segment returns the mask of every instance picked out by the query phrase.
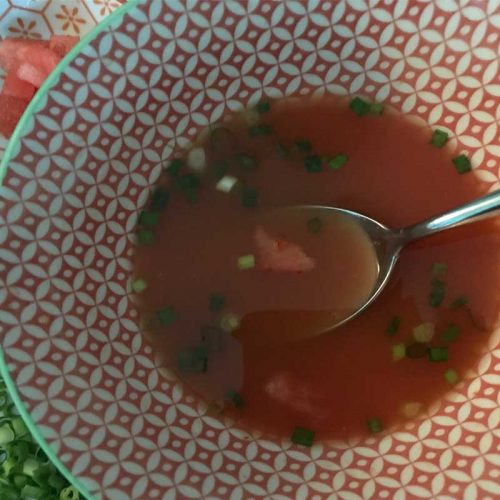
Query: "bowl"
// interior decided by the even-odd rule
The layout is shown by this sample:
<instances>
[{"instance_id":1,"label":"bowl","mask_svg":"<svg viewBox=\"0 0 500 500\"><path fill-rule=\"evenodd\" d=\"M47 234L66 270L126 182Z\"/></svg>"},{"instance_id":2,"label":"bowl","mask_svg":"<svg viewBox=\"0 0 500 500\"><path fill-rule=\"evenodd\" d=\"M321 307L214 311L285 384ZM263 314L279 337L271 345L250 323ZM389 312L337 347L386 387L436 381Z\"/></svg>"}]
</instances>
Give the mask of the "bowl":
<instances>
[{"instance_id":1,"label":"bowl","mask_svg":"<svg viewBox=\"0 0 500 500\"><path fill-rule=\"evenodd\" d=\"M158 367L137 326L137 312L127 289L138 210L144 205L162 169L175 150L187 148L199 131L225 114L268 97L330 93L363 96L388 103L415 119L450 131L453 145L471 157L475 175L491 189L499 189L498 100L500 93L499 51L500 5L496 2L299 2L132 0L116 11L72 51L37 94L15 132L1 166L0 287L1 370L19 410L51 459L88 498L128 499L166 498L489 498L499 495L500 435L499 384L500 330L490 336L484 354L467 378L436 403L424 417L377 437L320 442L308 449L238 428L230 419L220 420L210 416L204 403L194 397L170 371Z\"/></svg>"}]
</instances>

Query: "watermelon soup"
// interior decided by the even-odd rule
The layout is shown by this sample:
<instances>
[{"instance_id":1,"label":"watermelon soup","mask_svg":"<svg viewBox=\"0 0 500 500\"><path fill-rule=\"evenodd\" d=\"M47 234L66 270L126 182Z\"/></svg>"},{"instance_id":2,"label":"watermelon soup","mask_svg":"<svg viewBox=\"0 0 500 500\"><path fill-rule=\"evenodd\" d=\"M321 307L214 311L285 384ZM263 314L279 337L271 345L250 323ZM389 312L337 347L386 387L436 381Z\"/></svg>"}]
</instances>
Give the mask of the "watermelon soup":
<instances>
[{"instance_id":1,"label":"watermelon soup","mask_svg":"<svg viewBox=\"0 0 500 500\"><path fill-rule=\"evenodd\" d=\"M292 207L303 205L335 206L361 212L395 228L415 223L484 194L485 188L473 175L468 157L451 148L447 133L416 124L395 111L359 98L351 100L331 97L263 101L208 128L188 152L170 161L139 218L134 274L131 284L139 306L142 330L161 361L207 403L214 416L233 418L238 426L281 437L290 436L294 442L308 447L315 440L347 437L380 432L426 414L430 406L464 378L478 360L499 317L498 293L500 237L496 218L444 232L413 244L403 251L390 284L377 301L361 316L334 330L327 328L367 299L377 278L378 268L374 247L360 226L344 218L313 210L299 211Z\"/></svg>"}]
</instances>

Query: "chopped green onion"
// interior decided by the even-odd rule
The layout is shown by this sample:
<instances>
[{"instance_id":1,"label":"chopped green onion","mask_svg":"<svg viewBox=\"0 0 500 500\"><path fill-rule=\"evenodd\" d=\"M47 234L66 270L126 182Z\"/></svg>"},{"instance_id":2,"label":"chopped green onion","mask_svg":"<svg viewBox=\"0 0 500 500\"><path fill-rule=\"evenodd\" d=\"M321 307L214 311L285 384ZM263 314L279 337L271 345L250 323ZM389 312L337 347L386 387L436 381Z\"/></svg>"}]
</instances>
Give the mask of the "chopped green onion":
<instances>
[{"instance_id":1,"label":"chopped green onion","mask_svg":"<svg viewBox=\"0 0 500 500\"><path fill-rule=\"evenodd\" d=\"M251 137L255 137L268 135L272 133L272 128L270 125L266 124L262 124L258 125L254 125L250 127L249 128L249 134Z\"/></svg>"},{"instance_id":2,"label":"chopped green onion","mask_svg":"<svg viewBox=\"0 0 500 500\"><path fill-rule=\"evenodd\" d=\"M419 402L409 402L404 404L401 410L403 414L406 418L413 418L417 416L423 409L423 404Z\"/></svg>"},{"instance_id":3,"label":"chopped green onion","mask_svg":"<svg viewBox=\"0 0 500 500\"><path fill-rule=\"evenodd\" d=\"M138 244L142 246L149 246L153 245L155 239L153 231L152 231L148 229L143 229L136 232L136 238L137 244Z\"/></svg>"},{"instance_id":4,"label":"chopped green onion","mask_svg":"<svg viewBox=\"0 0 500 500\"><path fill-rule=\"evenodd\" d=\"M36 483L41 486L43 486L47 484L49 478L53 471L51 467L47 465L42 465L42 466L35 470L33 474L33 478Z\"/></svg>"},{"instance_id":5,"label":"chopped green onion","mask_svg":"<svg viewBox=\"0 0 500 500\"><path fill-rule=\"evenodd\" d=\"M242 206L246 208L253 208L257 206L259 198L259 193L258 189L250 186L242 185L240 193Z\"/></svg>"},{"instance_id":6,"label":"chopped green onion","mask_svg":"<svg viewBox=\"0 0 500 500\"><path fill-rule=\"evenodd\" d=\"M444 299L445 293L445 283L438 279L433 279L431 285L431 292L429 296L429 304L431 307L436 308L440 306Z\"/></svg>"},{"instance_id":7,"label":"chopped green onion","mask_svg":"<svg viewBox=\"0 0 500 500\"><path fill-rule=\"evenodd\" d=\"M389 323L386 330L386 333L391 336L395 335L398 331L401 323L402 318L399 316L394 316Z\"/></svg>"},{"instance_id":8,"label":"chopped green onion","mask_svg":"<svg viewBox=\"0 0 500 500\"><path fill-rule=\"evenodd\" d=\"M455 385L459 380L459 376L457 372L453 369L449 368L451 369L446 370L444 374L444 377L447 382L451 385Z\"/></svg>"},{"instance_id":9,"label":"chopped green onion","mask_svg":"<svg viewBox=\"0 0 500 500\"><path fill-rule=\"evenodd\" d=\"M311 155L304 158L304 162L306 170L310 173L317 173L322 171L323 170L321 157L318 155Z\"/></svg>"},{"instance_id":10,"label":"chopped green onion","mask_svg":"<svg viewBox=\"0 0 500 500\"><path fill-rule=\"evenodd\" d=\"M413 336L416 341L422 343L429 343L434 336L435 331L435 327L433 323L427 322L419 325L413 328Z\"/></svg>"},{"instance_id":11,"label":"chopped green onion","mask_svg":"<svg viewBox=\"0 0 500 500\"><path fill-rule=\"evenodd\" d=\"M159 218L159 214L155 212L142 211L139 218L139 224L143 226L149 226L149 227L157 225Z\"/></svg>"},{"instance_id":12,"label":"chopped green onion","mask_svg":"<svg viewBox=\"0 0 500 500\"><path fill-rule=\"evenodd\" d=\"M15 439L15 435L13 431L9 425L7 424L3 424L0 428L0 446L4 446L8 443L9 443Z\"/></svg>"},{"instance_id":13,"label":"chopped green onion","mask_svg":"<svg viewBox=\"0 0 500 500\"><path fill-rule=\"evenodd\" d=\"M300 139L294 142L295 145L298 150L302 152L310 152L312 149L311 141Z\"/></svg>"},{"instance_id":14,"label":"chopped green onion","mask_svg":"<svg viewBox=\"0 0 500 500\"><path fill-rule=\"evenodd\" d=\"M431 144L437 148L442 148L447 142L449 138L449 134L443 130L437 129L435 131L434 129L431 139Z\"/></svg>"},{"instance_id":15,"label":"chopped green onion","mask_svg":"<svg viewBox=\"0 0 500 500\"><path fill-rule=\"evenodd\" d=\"M276 146L276 154L277 154L279 158L286 158L289 156L289 152L285 146L283 144L279 143Z\"/></svg>"},{"instance_id":16,"label":"chopped green onion","mask_svg":"<svg viewBox=\"0 0 500 500\"><path fill-rule=\"evenodd\" d=\"M166 206L169 200L169 193L166 189L159 187L154 190L152 194L150 205L150 210L154 212L159 212L163 210Z\"/></svg>"},{"instance_id":17,"label":"chopped green onion","mask_svg":"<svg viewBox=\"0 0 500 500\"><path fill-rule=\"evenodd\" d=\"M170 162L170 163L165 169L167 173L173 176L176 176L180 171L184 165L184 161L181 159L175 159Z\"/></svg>"},{"instance_id":18,"label":"chopped green onion","mask_svg":"<svg viewBox=\"0 0 500 500\"><path fill-rule=\"evenodd\" d=\"M369 418L367 422L367 426L371 434L379 433L383 431L383 426L379 418Z\"/></svg>"},{"instance_id":19,"label":"chopped green onion","mask_svg":"<svg viewBox=\"0 0 500 500\"><path fill-rule=\"evenodd\" d=\"M176 314L173 308L169 306L168 306L158 310L156 314L158 319L161 326L169 326L174 322L176 318Z\"/></svg>"},{"instance_id":20,"label":"chopped green onion","mask_svg":"<svg viewBox=\"0 0 500 500\"><path fill-rule=\"evenodd\" d=\"M244 168L243 169L248 171L255 170L257 166L257 160L256 158L245 153L240 153L236 156L236 160L240 167Z\"/></svg>"},{"instance_id":21,"label":"chopped green onion","mask_svg":"<svg viewBox=\"0 0 500 500\"><path fill-rule=\"evenodd\" d=\"M348 160L348 158L346 154L342 153L330 158L328 158L326 162L331 169L335 170L340 168L346 164Z\"/></svg>"},{"instance_id":22,"label":"chopped green onion","mask_svg":"<svg viewBox=\"0 0 500 500\"><path fill-rule=\"evenodd\" d=\"M359 116L363 116L369 113L371 107L369 103L358 97L355 97L350 103L349 107L353 112Z\"/></svg>"},{"instance_id":23,"label":"chopped green onion","mask_svg":"<svg viewBox=\"0 0 500 500\"><path fill-rule=\"evenodd\" d=\"M218 327L211 325L204 325L201 329L201 338L203 343L209 351L223 351L226 344L226 340L227 334Z\"/></svg>"},{"instance_id":24,"label":"chopped green onion","mask_svg":"<svg viewBox=\"0 0 500 500\"><path fill-rule=\"evenodd\" d=\"M229 169L229 162L226 160L221 160L223 161L218 161L211 165L210 170L211 173L216 180L219 180L225 176Z\"/></svg>"},{"instance_id":25,"label":"chopped green onion","mask_svg":"<svg viewBox=\"0 0 500 500\"><path fill-rule=\"evenodd\" d=\"M23 474L30 477L33 477L34 471L38 469L41 465L39 461L31 457L29 457L24 461L23 466Z\"/></svg>"},{"instance_id":26,"label":"chopped green onion","mask_svg":"<svg viewBox=\"0 0 500 500\"><path fill-rule=\"evenodd\" d=\"M311 447L314 441L315 432L311 430L306 428L301 427L297 427L292 431L291 439L292 443L297 444L302 446Z\"/></svg>"},{"instance_id":27,"label":"chopped green onion","mask_svg":"<svg viewBox=\"0 0 500 500\"><path fill-rule=\"evenodd\" d=\"M220 179L216 185L216 189L222 192L229 193L238 182L238 178L231 176L225 176Z\"/></svg>"},{"instance_id":28,"label":"chopped green onion","mask_svg":"<svg viewBox=\"0 0 500 500\"><path fill-rule=\"evenodd\" d=\"M242 397L237 391L233 390L228 390L225 396L225 399L229 401L233 406L239 409L241 409L244 405L244 401Z\"/></svg>"},{"instance_id":29,"label":"chopped green onion","mask_svg":"<svg viewBox=\"0 0 500 500\"><path fill-rule=\"evenodd\" d=\"M225 299L223 294L219 293L212 293L209 298L209 310L212 312L218 312L223 309L223 308L225 304Z\"/></svg>"},{"instance_id":30,"label":"chopped green onion","mask_svg":"<svg viewBox=\"0 0 500 500\"><path fill-rule=\"evenodd\" d=\"M450 324L444 331L442 334L441 338L446 342L452 342L457 339L460 333L460 329L458 325L454 324Z\"/></svg>"},{"instance_id":31,"label":"chopped green onion","mask_svg":"<svg viewBox=\"0 0 500 500\"><path fill-rule=\"evenodd\" d=\"M376 103L370 103L370 108L369 110L370 114L377 115L382 115L382 114L384 110L384 105L381 103L374 102Z\"/></svg>"},{"instance_id":32,"label":"chopped green onion","mask_svg":"<svg viewBox=\"0 0 500 500\"><path fill-rule=\"evenodd\" d=\"M21 417L17 417L12 420L11 424L15 434L18 437L26 435L29 432L27 428L24 423L23 419Z\"/></svg>"},{"instance_id":33,"label":"chopped green onion","mask_svg":"<svg viewBox=\"0 0 500 500\"><path fill-rule=\"evenodd\" d=\"M143 292L147 289L147 283L144 279L140 278L136 278L138 279L134 279L131 283L131 288L133 292L139 294Z\"/></svg>"},{"instance_id":34,"label":"chopped green onion","mask_svg":"<svg viewBox=\"0 0 500 500\"><path fill-rule=\"evenodd\" d=\"M221 153L232 153L236 149L238 142L236 137L234 133L230 130L226 128L222 127L218 127L211 130L210 135L210 142L212 147L214 151Z\"/></svg>"},{"instance_id":35,"label":"chopped green onion","mask_svg":"<svg viewBox=\"0 0 500 500\"><path fill-rule=\"evenodd\" d=\"M307 227L310 233L314 234L318 234L322 230L323 224L322 220L318 217L313 217L307 221Z\"/></svg>"},{"instance_id":36,"label":"chopped green onion","mask_svg":"<svg viewBox=\"0 0 500 500\"><path fill-rule=\"evenodd\" d=\"M429 360L433 362L443 362L448 360L448 348L446 347L430 347L428 352Z\"/></svg>"},{"instance_id":37,"label":"chopped green onion","mask_svg":"<svg viewBox=\"0 0 500 500\"><path fill-rule=\"evenodd\" d=\"M249 255L244 255L239 257L237 261L238 268L241 270L245 270L249 269L254 268L256 264L255 260L255 256L252 254L247 254Z\"/></svg>"},{"instance_id":38,"label":"chopped green onion","mask_svg":"<svg viewBox=\"0 0 500 500\"><path fill-rule=\"evenodd\" d=\"M193 348L187 349L179 353L177 360L177 366L179 370L184 372L191 373L205 373L208 368L208 360L207 351L204 346L199 346Z\"/></svg>"},{"instance_id":39,"label":"chopped green onion","mask_svg":"<svg viewBox=\"0 0 500 500\"><path fill-rule=\"evenodd\" d=\"M256 106L256 110L260 113L266 113L270 111L271 107L269 102L267 101L260 101Z\"/></svg>"},{"instance_id":40,"label":"chopped green onion","mask_svg":"<svg viewBox=\"0 0 500 500\"><path fill-rule=\"evenodd\" d=\"M220 327L226 332L230 333L239 328L240 324L240 317L233 313L227 313L221 318L220 323Z\"/></svg>"},{"instance_id":41,"label":"chopped green onion","mask_svg":"<svg viewBox=\"0 0 500 500\"><path fill-rule=\"evenodd\" d=\"M398 361L404 358L406 353L406 348L404 343L400 343L392 346L392 360L394 361Z\"/></svg>"},{"instance_id":42,"label":"chopped green onion","mask_svg":"<svg viewBox=\"0 0 500 500\"><path fill-rule=\"evenodd\" d=\"M460 296L452 302L450 306L451 309L455 310L460 308L468 304L469 302L469 300L467 296Z\"/></svg>"},{"instance_id":43,"label":"chopped green onion","mask_svg":"<svg viewBox=\"0 0 500 500\"><path fill-rule=\"evenodd\" d=\"M75 487L71 486L69 486L61 491L59 498L59 500L78 500L79 498L79 494Z\"/></svg>"},{"instance_id":44,"label":"chopped green onion","mask_svg":"<svg viewBox=\"0 0 500 500\"><path fill-rule=\"evenodd\" d=\"M468 172L472 170L472 166L470 161L468 157L466 155L462 154L452 159L453 164L454 163L456 171L460 174L463 174Z\"/></svg>"},{"instance_id":45,"label":"chopped green onion","mask_svg":"<svg viewBox=\"0 0 500 500\"><path fill-rule=\"evenodd\" d=\"M433 263L431 271L434 276L441 276L447 273L447 268L448 268L447 264L443 263L435 262L437 263Z\"/></svg>"},{"instance_id":46,"label":"chopped green onion","mask_svg":"<svg viewBox=\"0 0 500 500\"><path fill-rule=\"evenodd\" d=\"M23 498L24 498L42 499L47 497L47 493L46 490L39 487L26 484L23 488L21 492L22 499Z\"/></svg>"},{"instance_id":47,"label":"chopped green onion","mask_svg":"<svg viewBox=\"0 0 500 500\"><path fill-rule=\"evenodd\" d=\"M418 342L414 342L406 347L406 357L410 358L411 359L418 359L426 356L429 349L427 345L423 343Z\"/></svg>"}]
</instances>

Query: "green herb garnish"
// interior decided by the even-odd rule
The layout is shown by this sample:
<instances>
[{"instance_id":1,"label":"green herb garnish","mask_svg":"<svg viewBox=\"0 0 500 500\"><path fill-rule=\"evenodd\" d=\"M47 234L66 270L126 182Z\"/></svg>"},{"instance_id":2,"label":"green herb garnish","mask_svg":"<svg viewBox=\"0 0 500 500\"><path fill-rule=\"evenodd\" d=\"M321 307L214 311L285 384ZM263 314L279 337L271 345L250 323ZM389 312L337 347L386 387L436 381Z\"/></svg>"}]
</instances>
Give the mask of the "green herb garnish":
<instances>
[{"instance_id":1,"label":"green herb garnish","mask_svg":"<svg viewBox=\"0 0 500 500\"><path fill-rule=\"evenodd\" d=\"M318 217L313 217L307 221L307 227L310 233L315 234L317 234L321 232L323 225L323 224L322 220Z\"/></svg>"},{"instance_id":2,"label":"green herb garnish","mask_svg":"<svg viewBox=\"0 0 500 500\"><path fill-rule=\"evenodd\" d=\"M369 113L371 107L369 103L358 97L355 97L350 103L349 107L353 112L359 116L363 116Z\"/></svg>"},{"instance_id":3,"label":"green herb garnish","mask_svg":"<svg viewBox=\"0 0 500 500\"><path fill-rule=\"evenodd\" d=\"M241 167L245 170L255 170L257 166L257 160L256 158L245 153L240 153L236 156L236 160L240 167Z\"/></svg>"},{"instance_id":4,"label":"green herb garnish","mask_svg":"<svg viewBox=\"0 0 500 500\"><path fill-rule=\"evenodd\" d=\"M371 418L367 420L367 426L371 434L379 433L383 431L383 426L381 421L377 418Z\"/></svg>"},{"instance_id":5,"label":"green herb garnish","mask_svg":"<svg viewBox=\"0 0 500 500\"><path fill-rule=\"evenodd\" d=\"M188 190L195 189L201 186L201 181L196 174L188 173L190 174L185 174L179 177L176 181L177 186L182 190Z\"/></svg>"},{"instance_id":6,"label":"green herb garnish","mask_svg":"<svg viewBox=\"0 0 500 500\"><path fill-rule=\"evenodd\" d=\"M291 441L295 444L302 445L302 446L311 447L314 441L314 437L315 435L314 431L304 428L300 427L296 427L292 433L291 437Z\"/></svg>"},{"instance_id":7,"label":"green herb garnish","mask_svg":"<svg viewBox=\"0 0 500 500\"><path fill-rule=\"evenodd\" d=\"M444 374L444 377L447 382L451 385L455 385L459 380L459 376L457 372L453 369L449 368L451 369L446 370Z\"/></svg>"},{"instance_id":8,"label":"green herb garnish","mask_svg":"<svg viewBox=\"0 0 500 500\"><path fill-rule=\"evenodd\" d=\"M131 283L131 288L133 292L138 294L144 292L147 288L147 283L144 279L140 278L136 278L138 279L134 279Z\"/></svg>"},{"instance_id":9,"label":"green herb garnish","mask_svg":"<svg viewBox=\"0 0 500 500\"><path fill-rule=\"evenodd\" d=\"M159 218L159 214L156 212L142 211L139 217L139 224L143 226L145 226L152 227L157 225Z\"/></svg>"},{"instance_id":10,"label":"green herb garnish","mask_svg":"<svg viewBox=\"0 0 500 500\"><path fill-rule=\"evenodd\" d=\"M246 208L253 208L257 206L259 198L259 189L244 185L241 188L240 194L242 206Z\"/></svg>"},{"instance_id":11,"label":"green herb garnish","mask_svg":"<svg viewBox=\"0 0 500 500\"><path fill-rule=\"evenodd\" d=\"M266 101L260 101L255 107L256 110L260 113L266 113L270 111L271 107L270 102Z\"/></svg>"},{"instance_id":12,"label":"green herb garnish","mask_svg":"<svg viewBox=\"0 0 500 500\"><path fill-rule=\"evenodd\" d=\"M310 152L312 149L311 141L300 139L294 142L295 145L298 150L302 152Z\"/></svg>"},{"instance_id":13,"label":"green herb garnish","mask_svg":"<svg viewBox=\"0 0 500 500\"><path fill-rule=\"evenodd\" d=\"M458 325L454 324L450 324L443 332L441 336L442 339L446 342L451 342L457 339L460 333L460 329Z\"/></svg>"},{"instance_id":14,"label":"green herb garnish","mask_svg":"<svg viewBox=\"0 0 500 500\"><path fill-rule=\"evenodd\" d=\"M272 128L270 125L266 124L261 124L259 125L254 125L250 127L249 128L249 135L252 137L266 136L272 133Z\"/></svg>"},{"instance_id":15,"label":"green herb garnish","mask_svg":"<svg viewBox=\"0 0 500 500\"><path fill-rule=\"evenodd\" d=\"M227 313L221 318L220 323L220 328L226 332L230 333L238 328L239 328L241 320L239 316L233 313Z\"/></svg>"},{"instance_id":16,"label":"green herb garnish","mask_svg":"<svg viewBox=\"0 0 500 500\"><path fill-rule=\"evenodd\" d=\"M163 210L166 206L169 200L169 193L166 189L159 187L154 190L152 194L150 205L150 210L153 212L159 212Z\"/></svg>"},{"instance_id":17,"label":"green herb garnish","mask_svg":"<svg viewBox=\"0 0 500 500\"><path fill-rule=\"evenodd\" d=\"M254 255L250 254L246 255L244 255L239 257L237 261L238 268L241 270L245 270L250 269L255 267L255 259Z\"/></svg>"},{"instance_id":18,"label":"green herb garnish","mask_svg":"<svg viewBox=\"0 0 500 500\"><path fill-rule=\"evenodd\" d=\"M406 354L406 348L404 343L400 343L392 346L392 357L393 361L398 361L404 358Z\"/></svg>"},{"instance_id":19,"label":"green herb garnish","mask_svg":"<svg viewBox=\"0 0 500 500\"><path fill-rule=\"evenodd\" d=\"M340 168L346 164L348 160L348 158L346 154L342 153L337 155L333 157L327 158L326 162L331 169L335 170Z\"/></svg>"},{"instance_id":20,"label":"green herb garnish","mask_svg":"<svg viewBox=\"0 0 500 500\"><path fill-rule=\"evenodd\" d=\"M188 349L187 349L179 353L177 360L177 366L180 371L188 373L205 373L208 368L208 357L206 348L203 346L200 346Z\"/></svg>"},{"instance_id":21,"label":"green herb garnish","mask_svg":"<svg viewBox=\"0 0 500 500\"><path fill-rule=\"evenodd\" d=\"M209 298L209 310L212 312L218 312L223 309L225 302L225 298L223 294L219 293L212 293Z\"/></svg>"},{"instance_id":22,"label":"green herb garnish","mask_svg":"<svg viewBox=\"0 0 500 500\"><path fill-rule=\"evenodd\" d=\"M311 155L304 158L304 162L307 172L312 173L317 173L322 171L323 170L322 163L322 158L318 155Z\"/></svg>"},{"instance_id":23,"label":"green herb garnish","mask_svg":"<svg viewBox=\"0 0 500 500\"><path fill-rule=\"evenodd\" d=\"M376 103L378 102L374 103L371 103L370 106L370 111L369 109L370 114L377 115L381 116L384 110L384 105L381 103Z\"/></svg>"},{"instance_id":24,"label":"green herb garnish","mask_svg":"<svg viewBox=\"0 0 500 500\"><path fill-rule=\"evenodd\" d=\"M431 271L434 276L442 276L446 274L448 265L444 263L435 262L437 263L433 263Z\"/></svg>"},{"instance_id":25,"label":"green herb garnish","mask_svg":"<svg viewBox=\"0 0 500 500\"><path fill-rule=\"evenodd\" d=\"M450 306L451 309L455 310L460 308L468 304L469 302L469 300L467 296L460 296L452 302Z\"/></svg>"},{"instance_id":26,"label":"green herb garnish","mask_svg":"<svg viewBox=\"0 0 500 500\"><path fill-rule=\"evenodd\" d=\"M430 361L435 362L443 362L448 360L448 348L446 347L430 347L428 351L428 356Z\"/></svg>"},{"instance_id":27,"label":"green herb garnish","mask_svg":"<svg viewBox=\"0 0 500 500\"><path fill-rule=\"evenodd\" d=\"M386 333L391 336L395 335L398 331L401 323L402 318L399 316L394 316L389 323L386 330Z\"/></svg>"},{"instance_id":28,"label":"green herb garnish","mask_svg":"<svg viewBox=\"0 0 500 500\"><path fill-rule=\"evenodd\" d=\"M437 148L441 148L448 142L449 138L449 134L443 130L437 129L435 131L434 129L431 139L431 144Z\"/></svg>"},{"instance_id":29,"label":"green herb garnish","mask_svg":"<svg viewBox=\"0 0 500 500\"><path fill-rule=\"evenodd\" d=\"M148 229L143 229L136 232L136 240L138 245L145 246L149 246L153 245L155 239L153 231L152 231Z\"/></svg>"},{"instance_id":30,"label":"green herb garnish","mask_svg":"<svg viewBox=\"0 0 500 500\"><path fill-rule=\"evenodd\" d=\"M460 174L463 174L471 171L472 167L471 163L469 159L466 155L462 154L452 159L452 161L455 166L456 171Z\"/></svg>"},{"instance_id":31,"label":"green herb garnish","mask_svg":"<svg viewBox=\"0 0 500 500\"><path fill-rule=\"evenodd\" d=\"M158 319L161 326L169 326L174 322L176 318L176 314L173 308L169 306L167 306L157 311L156 315Z\"/></svg>"},{"instance_id":32,"label":"green herb garnish","mask_svg":"<svg viewBox=\"0 0 500 500\"><path fill-rule=\"evenodd\" d=\"M429 305L434 308L436 308L440 306L444 299L445 293L445 283L441 280L437 279L433 279L431 283L431 291L429 297Z\"/></svg>"},{"instance_id":33,"label":"green herb garnish","mask_svg":"<svg viewBox=\"0 0 500 500\"><path fill-rule=\"evenodd\" d=\"M170 164L166 167L165 171L169 174L173 176L176 176L184 166L184 161L181 159L175 159L170 162Z\"/></svg>"},{"instance_id":34,"label":"green herb garnish","mask_svg":"<svg viewBox=\"0 0 500 500\"><path fill-rule=\"evenodd\" d=\"M237 391L233 390L230 390L226 392L225 399L229 401L233 406L239 409L243 408L244 404L244 401L242 397Z\"/></svg>"}]
</instances>

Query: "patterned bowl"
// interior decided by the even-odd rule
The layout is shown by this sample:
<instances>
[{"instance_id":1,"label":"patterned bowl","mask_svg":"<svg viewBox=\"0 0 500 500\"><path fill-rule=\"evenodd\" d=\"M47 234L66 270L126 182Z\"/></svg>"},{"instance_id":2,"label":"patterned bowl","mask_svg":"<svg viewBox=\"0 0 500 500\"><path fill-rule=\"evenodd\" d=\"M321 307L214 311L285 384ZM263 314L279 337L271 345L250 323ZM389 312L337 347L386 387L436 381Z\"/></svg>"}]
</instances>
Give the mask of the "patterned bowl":
<instances>
[{"instance_id":1,"label":"patterned bowl","mask_svg":"<svg viewBox=\"0 0 500 500\"><path fill-rule=\"evenodd\" d=\"M208 417L205 405L190 395L170 372L156 368L151 351L137 330L137 313L127 293L133 231L139 208L144 205L165 161L176 148L186 148L197 132L229 111L268 96L317 93L364 94L449 131L455 144L472 158L476 174L493 189L499 189L499 154L500 81L499 62L500 2L337 0L286 1L132 0L116 11L74 50L36 96L9 145L1 168L0 287L1 370L21 411L49 455L86 496L106 499L193 498L443 498L489 499L500 495L499 330L490 336L487 351L470 375L422 418L382 437L319 443L308 450L241 431L230 422Z\"/></svg>"}]
</instances>

